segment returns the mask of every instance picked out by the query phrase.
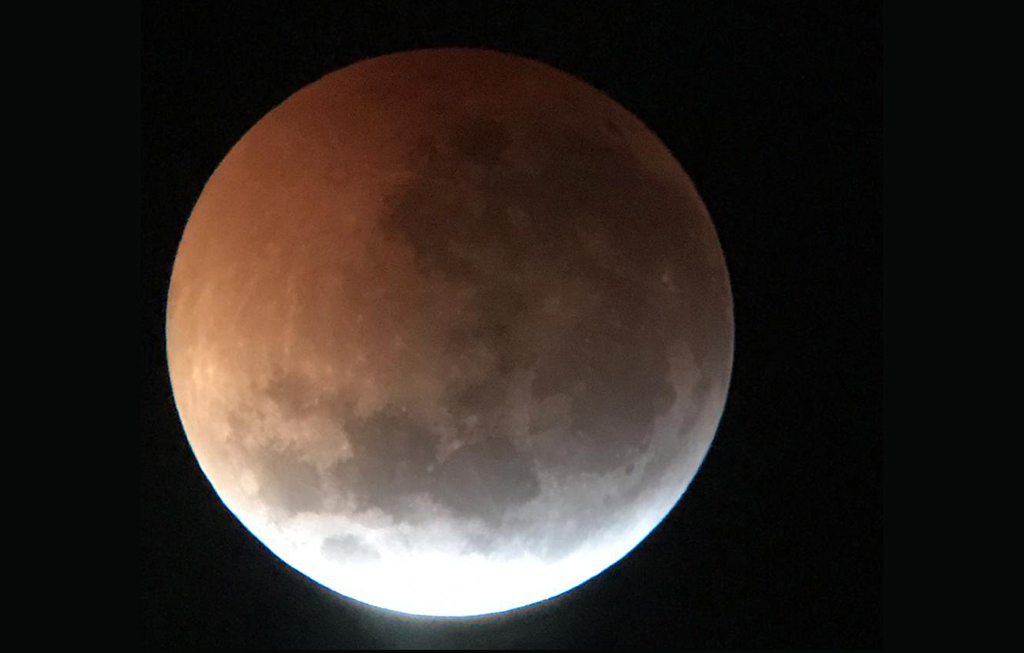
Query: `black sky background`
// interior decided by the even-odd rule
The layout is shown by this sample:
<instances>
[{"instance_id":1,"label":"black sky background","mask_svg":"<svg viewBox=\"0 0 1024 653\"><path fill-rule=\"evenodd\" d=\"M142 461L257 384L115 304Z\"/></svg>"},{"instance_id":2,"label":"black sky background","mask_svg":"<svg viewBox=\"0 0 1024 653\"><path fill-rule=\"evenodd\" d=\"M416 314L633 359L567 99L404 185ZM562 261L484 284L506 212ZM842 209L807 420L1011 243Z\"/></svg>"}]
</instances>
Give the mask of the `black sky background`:
<instances>
[{"instance_id":1,"label":"black sky background","mask_svg":"<svg viewBox=\"0 0 1024 653\"><path fill-rule=\"evenodd\" d=\"M216 645L354 648L373 647L514 647L882 646L882 22L880 5L831 3L425 2L144 3L142 11L142 163L141 638L144 645ZM627 558L588 583L554 600L502 615L466 620L412 618L371 608L335 595L288 568L252 537L219 501L194 460L174 409L164 355L164 303L177 242L204 183L233 144L272 107L325 74L361 59L403 50L445 46L483 47L536 58L593 84L632 111L663 140L694 180L718 230L729 268L735 301L736 353L729 398L717 437L692 486L668 518Z\"/></svg>"}]
</instances>

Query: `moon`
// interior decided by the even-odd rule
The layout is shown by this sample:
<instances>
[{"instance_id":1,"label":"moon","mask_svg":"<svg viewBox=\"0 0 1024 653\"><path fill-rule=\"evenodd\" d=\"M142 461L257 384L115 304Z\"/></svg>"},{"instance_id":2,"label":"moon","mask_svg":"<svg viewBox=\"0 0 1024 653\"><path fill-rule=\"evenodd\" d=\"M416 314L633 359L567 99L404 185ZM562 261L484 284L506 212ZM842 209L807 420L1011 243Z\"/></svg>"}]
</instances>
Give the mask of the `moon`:
<instances>
[{"instance_id":1,"label":"moon","mask_svg":"<svg viewBox=\"0 0 1024 653\"><path fill-rule=\"evenodd\" d=\"M724 406L733 360L732 296L724 256L711 219L692 182L669 151L634 115L598 90L543 63L490 51L436 48L365 60L328 75L295 93L251 128L220 162L194 207L175 258L167 306L167 355L176 406L195 457L222 501L255 537L290 566L333 591L374 606L417 615L466 616L504 611L551 598L579 585L622 558L652 531L680 499L708 451Z\"/></svg>"}]
</instances>

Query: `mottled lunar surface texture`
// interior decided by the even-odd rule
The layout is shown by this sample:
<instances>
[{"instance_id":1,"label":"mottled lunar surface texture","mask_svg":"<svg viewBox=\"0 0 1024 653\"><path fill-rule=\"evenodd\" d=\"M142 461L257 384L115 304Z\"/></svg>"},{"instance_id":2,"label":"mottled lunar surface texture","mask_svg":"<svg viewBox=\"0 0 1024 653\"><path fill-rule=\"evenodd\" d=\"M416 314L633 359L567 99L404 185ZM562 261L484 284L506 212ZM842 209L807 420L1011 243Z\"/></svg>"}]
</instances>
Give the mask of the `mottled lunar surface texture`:
<instances>
[{"instance_id":1,"label":"mottled lunar surface texture","mask_svg":"<svg viewBox=\"0 0 1024 653\"><path fill-rule=\"evenodd\" d=\"M689 179L664 145L633 115L597 90L544 64L494 52L448 49L410 52L368 60L335 72L296 93L258 122L226 156L203 190L184 232L173 270L168 304L167 347L175 399L194 454L222 500L250 531L285 562L323 585L364 603L413 614L468 615L504 611L548 598L580 584L624 556L656 526L680 498L708 450L723 409L731 368L733 343L732 301L724 258L709 215Z\"/></svg>"}]
</instances>

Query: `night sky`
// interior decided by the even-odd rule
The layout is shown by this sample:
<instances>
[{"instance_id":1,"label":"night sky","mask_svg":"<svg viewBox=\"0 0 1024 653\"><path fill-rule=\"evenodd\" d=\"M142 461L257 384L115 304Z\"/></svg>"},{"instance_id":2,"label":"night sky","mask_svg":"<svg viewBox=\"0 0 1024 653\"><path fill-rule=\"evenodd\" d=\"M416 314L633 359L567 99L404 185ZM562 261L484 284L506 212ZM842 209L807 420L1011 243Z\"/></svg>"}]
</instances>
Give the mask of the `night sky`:
<instances>
[{"instance_id":1,"label":"night sky","mask_svg":"<svg viewBox=\"0 0 1024 653\"><path fill-rule=\"evenodd\" d=\"M191 4L145 3L142 18L142 310L141 627L143 644L359 648L370 647L495 647L784 646L877 647L882 645L882 189L881 10L868 4L757 6L682 3L413 3ZM252 537L220 502L191 453L172 400L164 350L165 300L177 243L201 187L233 144L263 115L301 87L357 60L404 50L447 45L488 48L538 59L596 86L630 110L661 138L693 179L715 223L730 271L735 304L736 346L731 390L718 434L695 481L670 516L627 558L577 589L548 602L496 616L463 620L415 618L381 611L338 596L287 567Z\"/></svg>"}]
</instances>

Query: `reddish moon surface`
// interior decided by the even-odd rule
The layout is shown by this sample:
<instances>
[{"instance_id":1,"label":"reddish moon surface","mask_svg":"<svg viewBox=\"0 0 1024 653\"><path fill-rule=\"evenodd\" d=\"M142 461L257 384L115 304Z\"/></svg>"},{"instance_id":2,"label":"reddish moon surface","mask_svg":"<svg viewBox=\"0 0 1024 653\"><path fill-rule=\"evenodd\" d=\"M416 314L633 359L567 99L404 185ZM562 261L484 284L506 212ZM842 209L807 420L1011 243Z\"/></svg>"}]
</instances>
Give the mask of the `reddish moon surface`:
<instances>
[{"instance_id":1,"label":"reddish moon surface","mask_svg":"<svg viewBox=\"0 0 1024 653\"><path fill-rule=\"evenodd\" d=\"M295 569L341 594L372 605L414 614L473 615L517 608L568 591L620 559L649 534L680 499L708 450L723 409L732 365L733 335L732 301L724 257L710 217L688 176L666 147L630 112L594 88L545 64L494 52L446 48L402 53L364 61L328 75L294 94L258 122L227 154L203 190L185 229L174 266L167 309L167 350L175 401L197 460L221 499L255 537Z\"/></svg>"}]
</instances>

